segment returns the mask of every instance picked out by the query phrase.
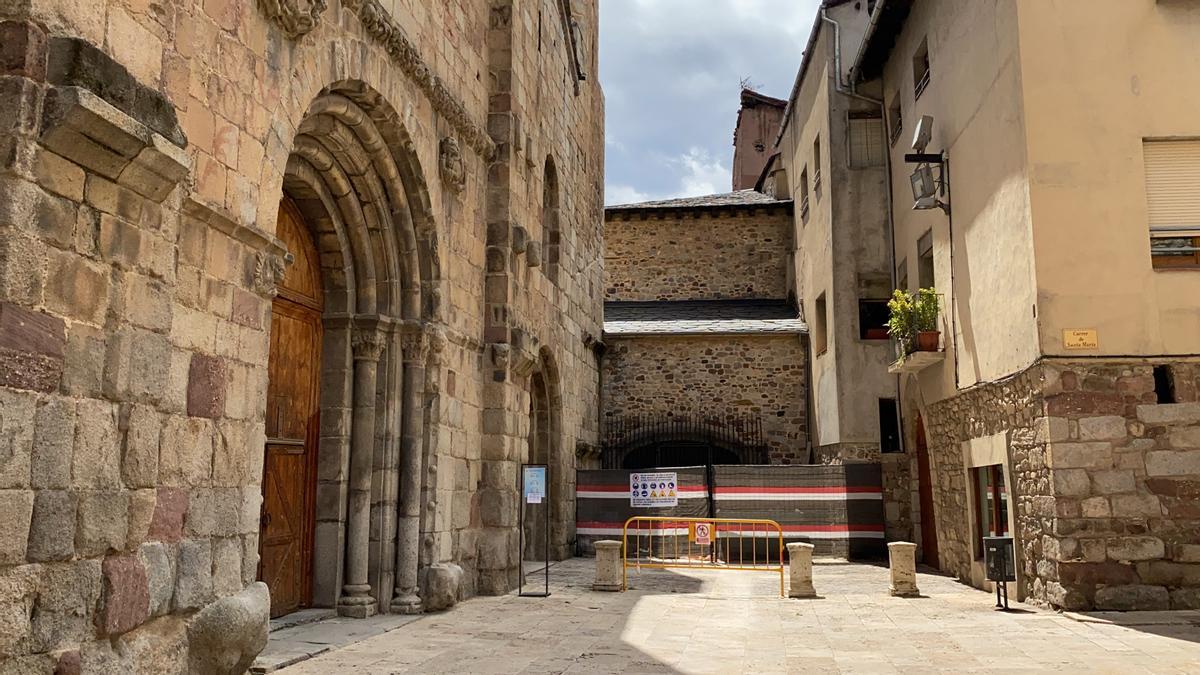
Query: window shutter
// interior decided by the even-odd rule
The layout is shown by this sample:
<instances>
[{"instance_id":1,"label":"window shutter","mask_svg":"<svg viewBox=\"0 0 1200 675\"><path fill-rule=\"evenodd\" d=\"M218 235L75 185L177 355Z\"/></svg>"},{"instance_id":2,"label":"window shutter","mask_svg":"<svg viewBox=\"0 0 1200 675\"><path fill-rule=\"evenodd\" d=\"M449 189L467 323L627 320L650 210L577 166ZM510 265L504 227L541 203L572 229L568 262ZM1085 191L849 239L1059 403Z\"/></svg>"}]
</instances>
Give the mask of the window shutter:
<instances>
[{"instance_id":1,"label":"window shutter","mask_svg":"<svg viewBox=\"0 0 1200 675\"><path fill-rule=\"evenodd\" d=\"M1149 225L1152 231L1165 232L1177 231L1200 232L1200 140L1184 140L1180 141L1144 141L1145 180L1149 215Z\"/></svg>"},{"instance_id":2,"label":"window shutter","mask_svg":"<svg viewBox=\"0 0 1200 675\"><path fill-rule=\"evenodd\" d=\"M850 118L849 123L850 159L851 167L856 168L879 166L883 165L883 145L882 122L881 118Z\"/></svg>"}]
</instances>

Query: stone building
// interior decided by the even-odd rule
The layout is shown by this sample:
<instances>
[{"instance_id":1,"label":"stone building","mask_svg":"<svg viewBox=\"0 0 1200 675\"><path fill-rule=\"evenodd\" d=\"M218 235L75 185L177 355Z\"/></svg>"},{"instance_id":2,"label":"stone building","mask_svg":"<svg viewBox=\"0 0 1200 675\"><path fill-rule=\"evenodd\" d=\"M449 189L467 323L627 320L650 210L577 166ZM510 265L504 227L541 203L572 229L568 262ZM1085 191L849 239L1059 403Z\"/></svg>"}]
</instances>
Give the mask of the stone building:
<instances>
[{"instance_id":1,"label":"stone building","mask_svg":"<svg viewBox=\"0 0 1200 675\"><path fill-rule=\"evenodd\" d=\"M734 152L732 168L732 191L753 189L764 166L771 155L772 142L780 124L786 101L767 96L744 87L740 96L740 105L734 132Z\"/></svg>"},{"instance_id":2,"label":"stone building","mask_svg":"<svg viewBox=\"0 0 1200 675\"><path fill-rule=\"evenodd\" d=\"M1047 3L1036 0L966 3L943 0L877 0L861 41L843 43L840 57L850 76L841 86L885 115L892 256L900 288L933 287L942 300L939 349L896 361L890 371L899 374L904 434L919 492L913 527L926 563L984 587L981 538L992 533L1015 536L1019 597L1070 609L1200 608L1200 301L1200 124L1200 73L1179 64L1194 62L1200 29L1192 3L1146 0ZM933 191L914 193L912 175L927 168ZM914 138L919 121L928 138Z\"/></svg>"},{"instance_id":3,"label":"stone building","mask_svg":"<svg viewBox=\"0 0 1200 675\"><path fill-rule=\"evenodd\" d=\"M601 375L605 466L633 468L721 463L799 463L808 461L808 377L804 341L806 328L789 296L792 243L791 226L792 202L747 190L727 194L607 207L605 211L605 350Z\"/></svg>"},{"instance_id":4,"label":"stone building","mask_svg":"<svg viewBox=\"0 0 1200 675\"><path fill-rule=\"evenodd\" d=\"M597 4L562 0L465 2L409 0L194 0L183 2L41 0L0 3L0 313L0 671L34 672L225 672L245 666L266 640L266 617L313 605L352 617L439 608L474 593L502 593L515 585L520 556L516 523L518 466L527 460L551 465L552 556L571 550L575 454L597 444L598 363L592 348L602 331L602 95L595 78Z\"/></svg>"}]
</instances>

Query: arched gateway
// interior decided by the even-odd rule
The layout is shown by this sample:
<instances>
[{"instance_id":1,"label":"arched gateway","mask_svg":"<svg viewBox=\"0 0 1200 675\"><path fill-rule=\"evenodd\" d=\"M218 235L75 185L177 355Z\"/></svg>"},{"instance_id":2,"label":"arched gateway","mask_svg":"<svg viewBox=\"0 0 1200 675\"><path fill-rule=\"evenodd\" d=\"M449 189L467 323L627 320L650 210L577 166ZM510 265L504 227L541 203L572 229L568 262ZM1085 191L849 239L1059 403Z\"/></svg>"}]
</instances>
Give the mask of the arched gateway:
<instances>
[{"instance_id":1,"label":"arched gateway","mask_svg":"<svg viewBox=\"0 0 1200 675\"><path fill-rule=\"evenodd\" d=\"M285 169L277 233L292 258L273 303L266 427L260 576L271 588L273 616L305 606L336 606L342 615L365 616L381 610L418 612L418 555L425 376L431 341L437 346L435 281L438 277L436 241L424 180L410 140L392 108L374 91L358 82L339 82L321 91L301 121Z\"/></svg>"}]
</instances>

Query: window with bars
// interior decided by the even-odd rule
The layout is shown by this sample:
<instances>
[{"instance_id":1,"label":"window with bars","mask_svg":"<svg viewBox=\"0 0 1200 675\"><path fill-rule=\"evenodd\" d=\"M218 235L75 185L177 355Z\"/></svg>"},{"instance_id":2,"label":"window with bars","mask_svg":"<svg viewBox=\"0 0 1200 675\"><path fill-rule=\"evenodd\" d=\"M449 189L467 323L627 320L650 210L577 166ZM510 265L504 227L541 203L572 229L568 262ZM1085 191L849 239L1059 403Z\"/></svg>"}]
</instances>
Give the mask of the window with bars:
<instances>
[{"instance_id":1,"label":"window with bars","mask_svg":"<svg viewBox=\"0 0 1200 675\"><path fill-rule=\"evenodd\" d=\"M1200 268L1200 139L1187 140L1143 140L1143 147L1151 257L1154 268Z\"/></svg>"},{"instance_id":2,"label":"window with bars","mask_svg":"<svg viewBox=\"0 0 1200 675\"><path fill-rule=\"evenodd\" d=\"M893 146L899 137L903 129L901 105L900 95L898 91L894 96L888 110L889 124L889 136L890 142Z\"/></svg>"},{"instance_id":3,"label":"window with bars","mask_svg":"<svg viewBox=\"0 0 1200 675\"><path fill-rule=\"evenodd\" d=\"M808 169L806 165L801 172L800 177L799 192L801 216L803 222L807 223L809 212L809 188Z\"/></svg>"},{"instance_id":4,"label":"window with bars","mask_svg":"<svg viewBox=\"0 0 1200 675\"><path fill-rule=\"evenodd\" d=\"M930 63L928 45L928 40L926 37L920 44L912 59L914 90L914 99L919 98L930 82Z\"/></svg>"},{"instance_id":5,"label":"window with bars","mask_svg":"<svg viewBox=\"0 0 1200 675\"><path fill-rule=\"evenodd\" d=\"M883 119L880 113L876 111L850 113L848 121L848 143L850 168L858 168L878 167L884 165Z\"/></svg>"},{"instance_id":6,"label":"window with bars","mask_svg":"<svg viewBox=\"0 0 1200 675\"><path fill-rule=\"evenodd\" d=\"M821 195L821 178L822 174L821 169L822 165L821 160L821 155L820 138L818 134L813 143L813 190L815 198L819 200Z\"/></svg>"}]
</instances>

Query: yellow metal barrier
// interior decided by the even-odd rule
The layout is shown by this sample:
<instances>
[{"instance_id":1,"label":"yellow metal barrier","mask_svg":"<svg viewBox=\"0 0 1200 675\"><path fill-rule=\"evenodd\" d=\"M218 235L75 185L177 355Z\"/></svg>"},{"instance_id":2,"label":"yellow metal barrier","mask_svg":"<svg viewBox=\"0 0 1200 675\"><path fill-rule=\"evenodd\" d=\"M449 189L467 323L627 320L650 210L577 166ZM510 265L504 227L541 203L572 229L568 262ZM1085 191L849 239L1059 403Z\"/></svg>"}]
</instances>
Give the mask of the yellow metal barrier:
<instances>
[{"instance_id":1,"label":"yellow metal barrier","mask_svg":"<svg viewBox=\"0 0 1200 675\"><path fill-rule=\"evenodd\" d=\"M736 570L778 572L780 582L780 597L785 596L783 555L785 550L782 527L774 520L635 516L625 521L622 536L622 588L627 589L627 573L629 568L665 569L670 568Z\"/></svg>"}]
</instances>

